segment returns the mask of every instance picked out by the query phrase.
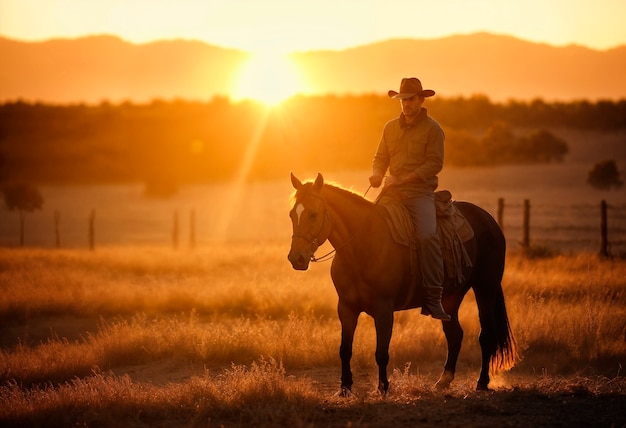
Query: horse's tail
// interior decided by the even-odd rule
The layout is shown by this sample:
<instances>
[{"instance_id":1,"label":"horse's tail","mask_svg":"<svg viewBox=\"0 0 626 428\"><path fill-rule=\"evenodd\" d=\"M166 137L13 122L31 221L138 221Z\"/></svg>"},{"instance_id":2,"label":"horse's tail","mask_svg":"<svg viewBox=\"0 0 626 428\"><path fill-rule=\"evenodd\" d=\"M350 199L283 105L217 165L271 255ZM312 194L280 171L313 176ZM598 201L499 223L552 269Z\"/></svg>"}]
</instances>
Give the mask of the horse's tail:
<instances>
[{"instance_id":1,"label":"horse's tail","mask_svg":"<svg viewBox=\"0 0 626 428\"><path fill-rule=\"evenodd\" d=\"M490 356L490 369L495 372L503 370L508 370L514 366L517 359L517 347L513 336L508 318L502 287L500 283L495 294L495 300L493 310L493 328L492 332L494 341Z\"/></svg>"},{"instance_id":2,"label":"horse's tail","mask_svg":"<svg viewBox=\"0 0 626 428\"><path fill-rule=\"evenodd\" d=\"M493 218L481 208L483 215L483 225L486 229L483 234L483 240L478 245L487 250L487 254L483 254L482 260L478 262L476 279L480 282L473 287L479 308L479 315L481 327L481 345L485 353L489 355L489 365L492 372L509 369L514 366L518 357L516 343L514 339L508 317L502 285L502 278L505 264L506 242L501 230Z\"/></svg>"},{"instance_id":3,"label":"horse's tail","mask_svg":"<svg viewBox=\"0 0 626 428\"><path fill-rule=\"evenodd\" d=\"M481 208L473 204L456 202L457 206L466 217L474 229L478 254L475 264L471 282L479 309L479 315L481 328L480 339L483 355L483 365L487 365L486 357L489 357L489 367L492 371L507 370L513 367L517 359L517 348L511 329L506 308L504 295L501 283L505 265L506 245L506 240L499 226L492 216Z\"/></svg>"}]
</instances>

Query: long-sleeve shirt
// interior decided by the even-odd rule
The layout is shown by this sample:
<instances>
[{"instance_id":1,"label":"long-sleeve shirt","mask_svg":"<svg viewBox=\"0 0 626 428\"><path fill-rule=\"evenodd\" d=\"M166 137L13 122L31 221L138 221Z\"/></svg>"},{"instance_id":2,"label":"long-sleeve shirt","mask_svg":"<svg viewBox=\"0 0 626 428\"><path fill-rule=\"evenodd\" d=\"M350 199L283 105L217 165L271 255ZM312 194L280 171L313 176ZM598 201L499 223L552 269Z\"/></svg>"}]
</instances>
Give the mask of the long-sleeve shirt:
<instances>
[{"instance_id":1,"label":"long-sleeve shirt","mask_svg":"<svg viewBox=\"0 0 626 428\"><path fill-rule=\"evenodd\" d=\"M418 116L413 123L407 124L403 115L386 123L373 162L373 174L383 176L388 168L391 175L397 176L414 171L419 176L418 180L402 185L408 190L420 191L420 189L434 191L438 185L438 179L437 174L442 170L444 155L444 133L439 123L429 116L426 109L422 107Z\"/></svg>"}]
</instances>

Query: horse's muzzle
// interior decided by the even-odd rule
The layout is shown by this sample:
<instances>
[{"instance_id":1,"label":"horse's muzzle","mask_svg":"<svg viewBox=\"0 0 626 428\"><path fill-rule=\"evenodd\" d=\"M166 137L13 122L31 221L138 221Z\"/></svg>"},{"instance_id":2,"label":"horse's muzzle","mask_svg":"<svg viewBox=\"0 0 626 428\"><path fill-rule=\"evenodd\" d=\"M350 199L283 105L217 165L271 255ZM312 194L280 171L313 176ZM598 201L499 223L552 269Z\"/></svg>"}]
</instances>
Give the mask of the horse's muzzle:
<instances>
[{"instance_id":1,"label":"horse's muzzle","mask_svg":"<svg viewBox=\"0 0 626 428\"><path fill-rule=\"evenodd\" d=\"M303 271L308 269L310 260L310 256L307 256L300 252L296 252L292 250L288 254L288 258L294 270L301 270Z\"/></svg>"}]
</instances>

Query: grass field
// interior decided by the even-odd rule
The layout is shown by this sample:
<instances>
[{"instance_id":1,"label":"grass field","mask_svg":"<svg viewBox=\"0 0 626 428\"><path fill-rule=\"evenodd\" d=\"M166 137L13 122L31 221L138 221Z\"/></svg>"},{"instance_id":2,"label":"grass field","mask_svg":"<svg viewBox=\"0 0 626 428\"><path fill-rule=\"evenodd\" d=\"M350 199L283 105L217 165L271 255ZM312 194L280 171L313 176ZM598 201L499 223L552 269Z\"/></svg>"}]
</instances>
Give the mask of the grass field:
<instances>
[{"instance_id":1,"label":"grass field","mask_svg":"<svg viewBox=\"0 0 626 428\"><path fill-rule=\"evenodd\" d=\"M147 199L141 185L74 187L45 187L45 209L26 216L26 249L18 248L18 216L0 210L0 426L196 427L213 426L456 426L470 428L489 426L626 426L626 259L599 260L595 255L599 248L599 200L609 202L609 237L615 255L626 253L626 195L623 191L597 192L584 183L590 163L620 141L603 137L592 145L577 133L578 142L566 164L443 170L440 183L458 200L472 201L495 215L498 198L505 198L504 230L509 249L503 287L520 359L511 371L492 375L493 393L474 392L480 366L479 328L476 304L471 291L461 306L460 318L465 334L455 380L450 390L433 390L447 354L441 324L414 311L397 313L390 350L390 393L384 401L376 393L375 339L373 321L363 314L356 333L353 361L354 397L340 400L339 322L336 313L337 298L329 274L330 263L315 264L306 272L293 271L286 258L289 248L289 170L284 170L284 181L188 186L169 199ZM546 247L549 258L524 258L518 251L521 234L521 203L531 199L531 244ZM364 194L368 171L325 173L325 178ZM96 250L87 251L88 216L96 211ZM53 212L60 211L61 249L54 249ZM178 215L179 249L172 249L173 218ZM192 211L195 216L195 249L191 250L188 239ZM302 180L317 172L296 172ZM326 243L319 254L331 249Z\"/></svg>"},{"instance_id":2,"label":"grass field","mask_svg":"<svg viewBox=\"0 0 626 428\"><path fill-rule=\"evenodd\" d=\"M343 426L386 426L400 423L436 426L540 425L545 426L625 426L626 380L622 366L626 361L626 261L601 261L589 253L530 260L515 253L509 254L503 285L512 328L522 356L515 368L492 378L493 393L473 392L480 365L477 308L471 292L462 305L460 316L465 335L456 379L451 389L442 393L432 389L445 360L445 342L439 323L414 311L397 313L390 353L391 393L384 401L375 394L374 330L372 320L363 314L357 331L354 356L355 397L344 401L334 395L339 389L339 324L335 312L337 299L328 273L329 263L314 265L307 273L293 271L286 259L289 241L260 244L238 243L207 245L194 251L145 246L100 248L96 250L0 249L0 423L4 426Z\"/></svg>"}]
</instances>

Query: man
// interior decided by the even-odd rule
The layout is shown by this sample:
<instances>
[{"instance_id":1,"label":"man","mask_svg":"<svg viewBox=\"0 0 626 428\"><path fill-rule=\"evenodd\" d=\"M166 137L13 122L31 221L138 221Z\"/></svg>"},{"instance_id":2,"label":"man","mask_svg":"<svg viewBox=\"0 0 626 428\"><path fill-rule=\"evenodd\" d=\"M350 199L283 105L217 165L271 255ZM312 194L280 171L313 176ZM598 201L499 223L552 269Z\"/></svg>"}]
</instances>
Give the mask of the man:
<instances>
[{"instance_id":1,"label":"man","mask_svg":"<svg viewBox=\"0 0 626 428\"><path fill-rule=\"evenodd\" d=\"M416 231L424 300L421 313L447 322L452 318L445 312L441 304L444 277L443 260L436 224L434 192L438 185L438 173L442 170L444 153L444 134L439 124L427 114L427 110L422 106L426 97L435 95L434 90L424 90L418 78L403 78L398 92L390 90L388 96L401 101L402 112L399 117L386 123L373 163L373 174L369 180L372 187L378 187L382 184L385 173L389 168L389 175L384 180L384 187L395 188L403 203L408 209Z\"/></svg>"}]
</instances>

